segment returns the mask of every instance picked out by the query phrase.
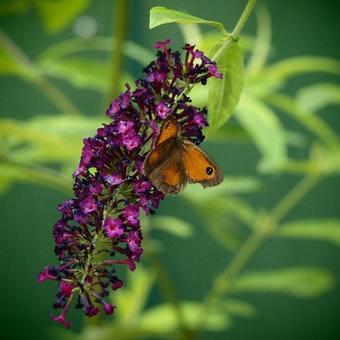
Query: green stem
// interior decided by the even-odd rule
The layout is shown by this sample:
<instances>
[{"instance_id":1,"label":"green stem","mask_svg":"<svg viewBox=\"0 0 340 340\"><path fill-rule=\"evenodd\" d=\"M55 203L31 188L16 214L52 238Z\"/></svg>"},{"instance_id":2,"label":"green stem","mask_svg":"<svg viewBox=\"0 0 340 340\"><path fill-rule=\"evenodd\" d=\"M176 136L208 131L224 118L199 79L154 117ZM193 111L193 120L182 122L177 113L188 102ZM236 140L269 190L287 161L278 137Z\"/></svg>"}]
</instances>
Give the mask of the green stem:
<instances>
[{"instance_id":1,"label":"green stem","mask_svg":"<svg viewBox=\"0 0 340 340\"><path fill-rule=\"evenodd\" d=\"M75 106L58 88L47 79L41 75L39 71L36 66L20 48L14 42L6 33L0 30L0 45L5 49L18 65L21 70L17 73L25 79L33 83L61 112L71 114L80 114L79 110Z\"/></svg>"},{"instance_id":2,"label":"green stem","mask_svg":"<svg viewBox=\"0 0 340 340\"><path fill-rule=\"evenodd\" d=\"M205 313L209 315L209 310L223 298L230 289L235 278L244 268L262 243L272 234L276 231L280 222L297 203L315 186L319 179L318 175L314 173L308 175L299 182L287 195L283 197L266 217L262 219L260 224L255 222L254 230L250 237L245 242L234 257L225 268L221 274L214 280L213 285L211 289L206 296L205 301ZM203 317L199 320L197 332L204 327L205 318Z\"/></svg>"},{"instance_id":3,"label":"green stem","mask_svg":"<svg viewBox=\"0 0 340 340\"><path fill-rule=\"evenodd\" d=\"M256 3L256 0L249 0L240 17L232 33L226 37L224 42L211 58L213 61L217 61L217 60L225 50L226 49L230 47L234 42L238 41L240 34L248 19L253 10L254 7Z\"/></svg>"},{"instance_id":4,"label":"green stem","mask_svg":"<svg viewBox=\"0 0 340 340\"><path fill-rule=\"evenodd\" d=\"M302 179L287 195L282 198L272 211L270 215L271 215L271 222L275 230L278 226L278 225L288 213L297 203L301 201L304 196L315 186L320 179L319 173L312 172Z\"/></svg>"},{"instance_id":5,"label":"green stem","mask_svg":"<svg viewBox=\"0 0 340 340\"><path fill-rule=\"evenodd\" d=\"M128 11L129 7L129 0L117 0L115 10L114 30L115 34L115 38L113 41L115 47L113 50L111 62L111 84L109 96L109 99L116 97L119 93L119 88L120 88L124 57L124 47L128 31L129 13Z\"/></svg>"},{"instance_id":6,"label":"green stem","mask_svg":"<svg viewBox=\"0 0 340 340\"><path fill-rule=\"evenodd\" d=\"M232 35L234 40L237 41L239 38L240 34L253 10L256 3L256 0L249 0L240 17L232 33L230 34Z\"/></svg>"}]
</instances>

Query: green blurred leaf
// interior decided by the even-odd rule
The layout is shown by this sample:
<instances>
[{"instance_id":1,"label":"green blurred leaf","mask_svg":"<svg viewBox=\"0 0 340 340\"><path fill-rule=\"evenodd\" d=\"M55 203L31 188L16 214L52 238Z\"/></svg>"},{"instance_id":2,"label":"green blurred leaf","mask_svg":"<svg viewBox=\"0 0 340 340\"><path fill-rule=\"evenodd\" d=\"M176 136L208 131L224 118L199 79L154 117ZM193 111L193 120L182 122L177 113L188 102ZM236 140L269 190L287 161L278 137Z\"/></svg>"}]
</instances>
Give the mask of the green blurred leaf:
<instances>
[{"instance_id":1,"label":"green blurred leaf","mask_svg":"<svg viewBox=\"0 0 340 340\"><path fill-rule=\"evenodd\" d=\"M277 269L262 271L257 271L246 273L240 276L233 285L233 290L236 292L264 292L281 293L303 298L309 298L318 296L328 291L334 287L335 283L334 277L330 272L325 269L316 267L291 267L293 268Z\"/></svg>"},{"instance_id":2,"label":"green blurred leaf","mask_svg":"<svg viewBox=\"0 0 340 340\"><path fill-rule=\"evenodd\" d=\"M201 27L197 24L187 24L183 25L179 24L178 26L181 31L183 36L183 40L187 43L197 46L199 45L202 38L202 34L200 28Z\"/></svg>"},{"instance_id":3,"label":"green blurred leaf","mask_svg":"<svg viewBox=\"0 0 340 340\"><path fill-rule=\"evenodd\" d=\"M222 48L223 50L216 59L219 71L224 75L222 79L211 78L208 80L209 96L208 100L209 116L208 114L209 126L208 133L218 129L220 127L229 119L239 101L243 85L243 55L241 49L237 43L232 43L232 44L223 49L224 44L220 44L215 47L215 52Z\"/></svg>"},{"instance_id":4,"label":"green blurred leaf","mask_svg":"<svg viewBox=\"0 0 340 340\"><path fill-rule=\"evenodd\" d=\"M209 202L211 207L207 210L205 208L208 203L202 203L198 205L199 211L202 211L202 215L206 220L206 232L210 235L221 245L227 250L236 251L245 239L245 233L242 224L252 228L256 217L256 211L246 202L238 198L231 196L227 196L225 197L217 197Z\"/></svg>"},{"instance_id":5,"label":"green blurred leaf","mask_svg":"<svg viewBox=\"0 0 340 340\"><path fill-rule=\"evenodd\" d=\"M0 139L7 147L12 159L19 161L32 162L32 161L45 163L53 161L62 162L76 162L79 158L83 138L94 134L95 130L100 126L104 118L100 117L89 117L62 115L56 116L37 116L30 120L23 121L8 119L0 119Z\"/></svg>"},{"instance_id":6,"label":"green blurred leaf","mask_svg":"<svg viewBox=\"0 0 340 340\"><path fill-rule=\"evenodd\" d=\"M30 164L19 163L11 161L6 161L0 160L0 179L1 187L2 191L6 190L12 183L17 181L24 182L33 183L39 185L43 185L63 192L69 193L71 190L71 176L65 176L63 173L47 168L29 165Z\"/></svg>"},{"instance_id":7,"label":"green blurred leaf","mask_svg":"<svg viewBox=\"0 0 340 340\"><path fill-rule=\"evenodd\" d=\"M24 77L28 77L32 76L32 71L26 66L20 63L15 56L15 48L12 42L8 36L4 32L0 31L0 75L7 74L5 75L11 74L20 76Z\"/></svg>"},{"instance_id":8,"label":"green blurred leaf","mask_svg":"<svg viewBox=\"0 0 340 340\"><path fill-rule=\"evenodd\" d=\"M43 65L45 63L49 63L63 57L76 53L82 53L85 51L103 51L112 52L115 48L115 41L113 37L97 36L96 37L86 38L74 38L62 41L50 46L37 57L38 64ZM149 50L131 41L126 41L124 45L124 49L123 51L126 56L138 62L144 66L152 60L154 56Z\"/></svg>"},{"instance_id":9,"label":"green blurred leaf","mask_svg":"<svg viewBox=\"0 0 340 340\"><path fill-rule=\"evenodd\" d=\"M255 178L251 177L233 176L227 176L221 184L217 186L209 188L209 190L202 190L202 187L198 185L191 185L185 188L181 196L190 200L198 202L206 202L212 200L218 196L222 196L228 194L242 193L253 192L259 190L260 186L260 182Z\"/></svg>"},{"instance_id":10,"label":"green blurred leaf","mask_svg":"<svg viewBox=\"0 0 340 340\"><path fill-rule=\"evenodd\" d=\"M77 16L85 10L90 5L90 0L71 0L73 1L65 0L35 0L34 3L43 21L45 28L48 33L55 33L59 32L68 26L73 20Z\"/></svg>"},{"instance_id":11,"label":"green blurred leaf","mask_svg":"<svg viewBox=\"0 0 340 340\"><path fill-rule=\"evenodd\" d=\"M335 244L336 246L340 246L340 219L313 219L309 220L301 220L295 221L282 225L276 234L283 237L292 238L312 239L316 240L325 241Z\"/></svg>"},{"instance_id":12,"label":"green blurred leaf","mask_svg":"<svg viewBox=\"0 0 340 340\"><path fill-rule=\"evenodd\" d=\"M176 217L170 216L156 216L151 219L152 226L154 230L155 229L161 230L178 237L185 238L191 237L194 231L194 230L193 226L189 223L183 220Z\"/></svg>"},{"instance_id":13,"label":"green blurred leaf","mask_svg":"<svg viewBox=\"0 0 340 340\"><path fill-rule=\"evenodd\" d=\"M255 39L254 47L253 52L250 57L247 67L247 75L253 76L261 74L263 68L266 63L271 47L271 35L272 31L270 14L268 10L265 6L261 5L257 7L256 15L257 23L257 33Z\"/></svg>"},{"instance_id":14,"label":"green blurred leaf","mask_svg":"<svg viewBox=\"0 0 340 340\"><path fill-rule=\"evenodd\" d=\"M135 324L142 314L142 312L149 297L150 292L155 281L155 273L151 270L144 267L138 264L138 269L134 273L128 272L128 277L126 281L128 282L128 286L123 288L118 291L113 296L114 303L120 307L115 313L118 319L120 325L128 325Z\"/></svg>"},{"instance_id":15,"label":"green blurred leaf","mask_svg":"<svg viewBox=\"0 0 340 340\"><path fill-rule=\"evenodd\" d=\"M167 333L174 332L180 328L179 327L173 305L167 304L161 304L146 311L142 316L140 322L140 328L149 331L162 333L167 332ZM231 319L224 311L215 309L208 314L205 314L205 318L204 329L211 331L219 331L227 329L231 326ZM182 313L186 324L194 329L197 325L201 316L204 312L202 304L195 302L185 302L181 304Z\"/></svg>"},{"instance_id":16,"label":"green blurred leaf","mask_svg":"<svg viewBox=\"0 0 340 340\"><path fill-rule=\"evenodd\" d=\"M206 24L215 28L220 31L224 36L228 35L228 33L225 29L222 23L214 21L206 20L181 12L169 9L165 7L158 6L151 8L150 13L149 28L151 29L157 27L161 25L170 23L189 24Z\"/></svg>"},{"instance_id":17,"label":"green blurred leaf","mask_svg":"<svg viewBox=\"0 0 340 340\"><path fill-rule=\"evenodd\" d=\"M233 215L235 217L241 222L250 227L252 227L256 216L256 210L250 205L245 201L236 197L231 196L227 196L229 197L224 198L224 206L228 213Z\"/></svg>"},{"instance_id":18,"label":"green blurred leaf","mask_svg":"<svg viewBox=\"0 0 340 340\"><path fill-rule=\"evenodd\" d=\"M239 316L247 318L251 318L255 316L257 313L256 308L252 305L247 302L241 301L243 300L233 299L227 299L229 300L223 301L221 303L228 313L232 315Z\"/></svg>"},{"instance_id":19,"label":"green blurred leaf","mask_svg":"<svg viewBox=\"0 0 340 340\"><path fill-rule=\"evenodd\" d=\"M287 151L286 148L286 134L280 122L274 112L270 108L260 101L248 95L243 97L237 109L237 113L236 117L252 137L258 149L261 151L262 159L259 165L260 171L267 172L278 170L285 164Z\"/></svg>"},{"instance_id":20,"label":"green blurred leaf","mask_svg":"<svg viewBox=\"0 0 340 340\"><path fill-rule=\"evenodd\" d=\"M340 105L340 86L336 84L332 83L320 83L307 86L298 91L296 98L298 105L304 109L306 113L311 112L315 112L320 110L329 105L335 104L336 105Z\"/></svg>"},{"instance_id":21,"label":"green blurred leaf","mask_svg":"<svg viewBox=\"0 0 340 340\"><path fill-rule=\"evenodd\" d=\"M70 57L66 58L60 59L49 63L45 62L41 68L43 73L49 76L66 80L74 86L80 88L86 88L95 90L101 92L105 91L108 87L109 83L109 66L108 62L92 58L76 57Z\"/></svg>"},{"instance_id":22,"label":"green blurred leaf","mask_svg":"<svg viewBox=\"0 0 340 340\"><path fill-rule=\"evenodd\" d=\"M340 62L336 60L331 58L322 57L304 56L299 57L294 57L285 59L277 62L269 66L263 70L262 77L270 79L272 81L280 82L281 83L287 81L289 78L301 75L307 73L328 73L338 75L340 75Z\"/></svg>"},{"instance_id":23,"label":"green blurred leaf","mask_svg":"<svg viewBox=\"0 0 340 340\"><path fill-rule=\"evenodd\" d=\"M327 145L333 148L334 146L337 147L339 140L336 132L320 117L316 114L312 112L307 112L300 106L299 106L295 100L283 94L277 93L278 94L273 94L265 98L266 102L267 102L292 117L302 125L313 133L317 136Z\"/></svg>"}]
</instances>

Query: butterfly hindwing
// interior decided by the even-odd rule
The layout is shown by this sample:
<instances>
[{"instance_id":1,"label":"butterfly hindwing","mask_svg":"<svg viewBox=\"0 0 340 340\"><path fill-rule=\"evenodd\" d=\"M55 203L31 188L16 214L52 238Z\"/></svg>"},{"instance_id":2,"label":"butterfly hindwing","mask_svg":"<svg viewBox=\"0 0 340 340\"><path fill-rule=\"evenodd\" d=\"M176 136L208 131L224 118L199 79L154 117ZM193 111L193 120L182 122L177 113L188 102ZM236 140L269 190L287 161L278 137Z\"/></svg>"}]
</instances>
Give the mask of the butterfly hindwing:
<instances>
[{"instance_id":1,"label":"butterfly hindwing","mask_svg":"<svg viewBox=\"0 0 340 340\"><path fill-rule=\"evenodd\" d=\"M182 190L186 183L187 182L184 169L179 158L177 153L172 153L165 158L163 162L156 167L154 167L148 176L151 181L156 188L166 194L170 193L175 194Z\"/></svg>"}]
</instances>

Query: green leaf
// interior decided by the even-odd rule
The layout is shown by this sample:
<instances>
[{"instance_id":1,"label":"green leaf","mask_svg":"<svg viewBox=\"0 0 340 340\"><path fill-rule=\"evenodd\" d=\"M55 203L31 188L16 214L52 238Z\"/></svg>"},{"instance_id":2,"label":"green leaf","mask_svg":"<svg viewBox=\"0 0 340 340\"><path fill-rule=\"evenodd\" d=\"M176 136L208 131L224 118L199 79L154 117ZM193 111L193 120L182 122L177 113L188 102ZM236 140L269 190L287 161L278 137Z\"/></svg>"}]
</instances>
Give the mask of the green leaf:
<instances>
[{"instance_id":1,"label":"green leaf","mask_svg":"<svg viewBox=\"0 0 340 340\"><path fill-rule=\"evenodd\" d=\"M66 80L74 86L80 88L86 88L95 90L101 92L105 91L108 87L109 83L109 73L108 71L109 67L108 63L97 59L76 57L70 57L53 61L49 63L45 62L41 69L43 73L49 76Z\"/></svg>"},{"instance_id":2,"label":"green leaf","mask_svg":"<svg viewBox=\"0 0 340 340\"><path fill-rule=\"evenodd\" d=\"M35 0L34 3L43 21L45 28L48 33L55 33L59 32L68 26L73 20L77 16L85 10L90 4L90 0L71 0L73 1L65 0Z\"/></svg>"},{"instance_id":3,"label":"green leaf","mask_svg":"<svg viewBox=\"0 0 340 340\"><path fill-rule=\"evenodd\" d=\"M202 38L202 34L200 28L200 26L196 24L187 24L185 25L179 25L179 27L183 36L183 40L187 43L197 46L199 45Z\"/></svg>"},{"instance_id":4,"label":"green leaf","mask_svg":"<svg viewBox=\"0 0 340 340\"><path fill-rule=\"evenodd\" d=\"M103 118L99 117L95 118L89 117L62 115L56 116L37 116L30 120L24 121L8 119L0 119L0 139L9 150L6 152L10 153L11 159L28 162L41 162L45 163L52 162L76 162L79 157L81 147L84 136L93 135L98 126L103 122Z\"/></svg>"},{"instance_id":5,"label":"green leaf","mask_svg":"<svg viewBox=\"0 0 340 340\"><path fill-rule=\"evenodd\" d=\"M231 326L231 321L229 316L221 310L212 310L209 314L205 314L202 305L197 302L185 302L181 304L181 308L185 324L194 329L197 325L202 315L205 315L204 329L211 331L219 331L227 329ZM179 329L179 326L175 311L173 306L169 304L161 304L146 311L141 317L140 324L140 328L147 331L151 331L156 333L173 332Z\"/></svg>"},{"instance_id":6,"label":"green leaf","mask_svg":"<svg viewBox=\"0 0 340 340\"><path fill-rule=\"evenodd\" d=\"M300 220L285 224L281 226L277 233L277 235L284 237L291 238L312 239L315 240L326 241L332 243L337 246L340 246L340 219L314 219L312 220Z\"/></svg>"},{"instance_id":7,"label":"green leaf","mask_svg":"<svg viewBox=\"0 0 340 340\"><path fill-rule=\"evenodd\" d=\"M212 200L218 196L222 196L227 194L244 193L253 192L259 190L260 186L260 182L255 178L251 177L233 176L227 176L221 184L217 186L209 188L209 190L202 190L202 187L198 185L191 185L185 188L185 189L181 196L193 201L200 202L208 202Z\"/></svg>"},{"instance_id":8,"label":"green leaf","mask_svg":"<svg viewBox=\"0 0 340 340\"><path fill-rule=\"evenodd\" d=\"M243 97L237 109L237 113L236 117L252 137L257 147L260 151L262 155L262 159L259 165L260 171L267 172L278 170L285 164L287 151L286 148L286 134L280 122L274 112L270 108L260 101L248 95Z\"/></svg>"},{"instance_id":9,"label":"green leaf","mask_svg":"<svg viewBox=\"0 0 340 340\"><path fill-rule=\"evenodd\" d=\"M316 267L291 267L293 268L277 269L262 271L257 271L246 273L240 276L234 284L233 289L236 292L264 292L281 293L303 298L309 298L316 297L328 291L334 287L335 283L334 277L330 272L325 269Z\"/></svg>"},{"instance_id":10,"label":"green leaf","mask_svg":"<svg viewBox=\"0 0 340 340\"><path fill-rule=\"evenodd\" d=\"M44 63L49 63L57 59L76 53L83 53L85 51L101 51L112 52L115 48L115 41L113 37L97 36L96 37L86 38L74 38L62 41L50 46L38 56L37 61L40 65L44 65ZM150 51L135 43L127 40L124 45L124 49L123 51L126 56L138 62L144 66L152 60L154 56Z\"/></svg>"},{"instance_id":11,"label":"green leaf","mask_svg":"<svg viewBox=\"0 0 340 340\"><path fill-rule=\"evenodd\" d=\"M235 299L229 299L221 303L228 313L232 315L250 318L254 317L257 313L256 308L250 304L241 300Z\"/></svg>"},{"instance_id":12,"label":"green leaf","mask_svg":"<svg viewBox=\"0 0 340 340\"><path fill-rule=\"evenodd\" d=\"M256 15L257 23L257 32L253 52L250 57L247 67L247 75L253 76L260 75L269 55L271 47L271 35L272 31L270 14L268 10L265 6L261 5L257 7Z\"/></svg>"},{"instance_id":13,"label":"green leaf","mask_svg":"<svg viewBox=\"0 0 340 340\"><path fill-rule=\"evenodd\" d=\"M332 83L318 83L305 87L298 91L296 98L298 105L302 107L305 112L315 112L320 110L329 105L340 105L340 86L336 84Z\"/></svg>"},{"instance_id":14,"label":"green leaf","mask_svg":"<svg viewBox=\"0 0 340 340\"><path fill-rule=\"evenodd\" d=\"M193 235L194 229L192 225L185 221L181 219L171 216L156 216L151 219L151 221L153 229L156 229L164 231L174 235L175 236L183 238L187 238Z\"/></svg>"},{"instance_id":15,"label":"green leaf","mask_svg":"<svg viewBox=\"0 0 340 340\"><path fill-rule=\"evenodd\" d=\"M220 127L229 119L239 101L241 95L243 84L243 55L241 49L237 43L232 43L224 49L223 44L218 45L213 51L220 51L216 60L219 70L223 75L223 79L210 78L208 81L209 94L208 103L209 114L208 115L209 126L208 133L218 129Z\"/></svg>"},{"instance_id":16,"label":"green leaf","mask_svg":"<svg viewBox=\"0 0 340 340\"><path fill-rule=\"evenodd\" d=\"M1 38L2 36L2 41L0 41L0 75L9 74L17 75L22 76L29 76L31 73L28 68L23 66L24 65L19 64L15 57L11 55L7 49L2 43L7 42L7 45L11 43L8 39L6 35L1 32L0 31Z\"/></svg>"},{"instance_id":17,"label":"green leaf","mask_svg":"<svg viewBox=\"0 0 340 340\"><path fill-rule=\"evenodd\" d=\"M305 110L298 105L296 101L288 96L281 94L274 94L265 98L267 102L282 111L288 114L313 133L321 139L324 143L332 148L338 145L339 139L335 131L331 128L323 120L323 119L316 114L312 112L305 112Z\"/></svg>"},{"instance_id":18,"label":"green leaf","mask_svg":"<svg viewBox=\"0 0 340 340\"><path fill-rule=\"evenodd\" d=\"M39 185L43 185L60 191L69 193L71 187L70 176L66 176L60 172L51 169L12 162L6 162L0 161L0 180L3 191L13 182L17 181L33 183Z\"/></svg>"},{"instance_id":19,"label":"green leaf","mask_svg":"<svg viewBox=\"0 0 340 340\"><path fill-rule=\"evenodd\" d=\"M127 286L120 289L118 294L113 294L113 302L120 307L116 315L119 320L119 324L124 325L130 325L132 320L138 319L142 312L147 302L153 285L156 277L154 272L146 268L141 265L138 266L138 271L132 273L128 271L128 276L127 280L128 284Z\"/></svg>"},{"instance_id":20,"label":"green leaf","mask_svg":"<svg viewBox=\"0 0 340 340\"><path fill-rule=\"evenodd\" d=\"M161 25L170 23L187 24L206 24L215 28L220 31L223 35L227 36L228 32L225 29L223 24L215 21L205 20L192 15L177 11L166 8L166 7L158 6L151 8L150 12L149 27L151 29L157 27Z\"/></svg>"},{"instance_id":21,"label":"green leaf","mask_svg":"<svg viewBox=\"0 0 340 340\"><path fill-rule=\"evenodd\" d=\"M285 59L271 65L264 69L262 76L263 78L267 78L273 81L282 83L288 80L289 78L301 75L307 73L328 73L338 75L340 75L340 62L336 60L331 58L322 57L304 56L299 57L294 57Z\"/></svg>"}]
</instances>

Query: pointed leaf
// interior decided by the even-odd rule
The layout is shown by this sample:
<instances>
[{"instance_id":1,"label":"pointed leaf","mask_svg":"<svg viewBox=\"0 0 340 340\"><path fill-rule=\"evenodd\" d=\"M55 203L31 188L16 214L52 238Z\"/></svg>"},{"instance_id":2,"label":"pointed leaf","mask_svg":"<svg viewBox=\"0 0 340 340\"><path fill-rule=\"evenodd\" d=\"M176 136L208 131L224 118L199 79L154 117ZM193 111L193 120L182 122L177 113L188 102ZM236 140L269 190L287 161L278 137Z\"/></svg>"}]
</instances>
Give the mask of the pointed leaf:
<instances>
[{"instance_id":1,"label":"pointed leaf","mask_svg":"<svg viewBox=\"0 0 340 340\"><path fill-rule=\"evenodd\" d=\"M247 302L241 300L235 299L228 299L222 303L227 312L233 315L238 316L249 318L251 318L255 316L257 312L255 307Z\"/></svg>"},{"instance_id":2,"label":"pointed leaf","mask_svg":"<svg viewBox=\"0 0 340 340\"><path fill-rule=\"evenodd\" d=\"M285 138L286 134L280 122L274 112L267 106L258 100L249 96L244 96L238 107L236 117L252 137L256 145L262 154L262 159L259 165L260 170L264 172L274 171L281 168L286 163L286 142Z\"/></svg>"},{"instance_id":3,"label":"pointed leaf","mask_svg":"<svg viewBox=\"0 0 340 340\"><path fill-rule=\"evenodd\" d=\"M140 327L141 329L158 333L171 332L178 330L180 326L176 316L176 312L171 304L162 304L148 310L141 316ZM228 315L224 312L220 310L212 310L210 313L205 315L204 329L206 330L215 331L224 330L231 326L231 321ZM203 306L199 303L195 302L183 302L181 306L183 317L187 325L193 328L197 326L201 316L204 311L202 310Z\"/></svg>"},{"instance_id":4,"label":"pointed leaf","mask_svg":"<svg viewBox=\"0 0 340 340\"><path fill-rule=\"evenodd\" d=\"M316 219L314 220L304 220L294 221L281 226L277 234L283 237L292 238L311 239L330 242L337 246L340 246L340 219L322 219L318 220Z\"/></svg>"},{"instance_id":5,"label":"pointed leaf","mask_svg":"<svg viewBox=\"0 0 340 340\"><path fill-rule=\"evenodd\" d=\"M209 126L208 133L210 133L223 125L230 117L239 101L241 95L243 84L243 55L241 49L237 43L233 43L225 48L224 49L222 44L218 45L214 50L215 52L221 49L216 60L219 70L223 75L222 79L212 78L208 80L209 95L208 102L209 115L208 113Z\"/></svg>"},{"instance_id":6,"label":"pointed leaf","mask_svg":"<svg viewBox=\"0 0 340 340\"><path fill-rule=\"evenodd\" d=\"M272 81L281 83L287 81L289 78L301 75L307 73L328 73L338 75L340 75L340 61L330 58L323 57L305 56L295 57L285 59L277 62L267 67L263 73L262 76L271 80Z\"/></svg>"},{"instance_id":7,"label":"pointed leaf","mask_svg":"<svg viewBox=\"0 0 340 340\"><path fill-rule=\"evenodd\" d=\"M332 105L340 105L340 86L336 84L332 83L319 83L302 88L297 94L297 100L299 107L300 105L305 112L315 112L322 109L327 106Z\"/></svg>"},{"instance_id":8,"label":"pointed leaf","mask_svg":"<svg viewBox=\"0 0 340 340\"><path fill-rule=\"evenodd\" d=\"M209 190L202 190L202 187L198 185L191 185L186 188L183 192L181 196L196 202L208 202L218 196L223 196L229 194L241 193L254 192L260 189L260 183L257 179L253 177L241 176L227 176L221 184L217 186L209 188Z\"/></svg>"},{"instance_id":9,"label":"pointed leaf","mask_svg":"<svg viewBox=\"0 0 340 340\"><path fill-rule=\"evenodd\" d=\"M318 296L332 289L335 283L334 277L330 272L325 269L316 267L291 267L293 268L277 269L262 271L256 271L243 274L237 279L233 287L234 292L270 292L281 293L304 298L309 298Z\"/></svg>"},{"instance_id":10,"label":"pointed leaf","mask_svg":"<svg viewBox=\"0 0 340 340\"><path fill-rule=\"evenodd\" d=\"M113 37L99 36L88 38L74 38L62 41L50 46L39 55L37 59L38 64L42 65L63 57L76 53L83 53L85 51L102 51L111 52L115 50L115 41ZM125 41L123 52L126 56L144 65L152 60L154 56L151 52L142 46L130 41Z\"/></svg>"},{"instance_id":11,"label":"pointed leaf","mask_svg":"<svg viewBox=\"0 0 340 340\"><path fill-rule=\"evenodd\" d=\"M59 59L49 63L45 62L42 68L42 72L49 76L57 78L65 79L75 87L92 89L101 92L107 90L109 83L109 65L105 62L91 58L69 57L70 58Z\"/></svg>"},{"instance_id":12,"label":"pointed leaf","mask_svg":"<svg viewBox=\"0 0 340 340\"><path fill-rule=\"evenodd\" d=\"M161 25L170 23L189 24L206 24L211 26L215 28L220 31L224 35L228 35L228 34L223 25L223 24L215 21L205 20L195 16L166 8L166 7L157 6L150 9L150 13L149 28L151 29Z\"/></svg>"},{"instance_id":13,"label":"pointed leaf","mask_svg":"<svg viewBox=\"0 0 340 340\"><path fill-rule=\"evenodd\" d=\"M178 237L185 238L192 236L194 229L192 225L185 221L181 219L171 216L156 216L151 219L151 224L152 222L153 229L157 229L165 231Z\"/></svg>"}]
</instances>

